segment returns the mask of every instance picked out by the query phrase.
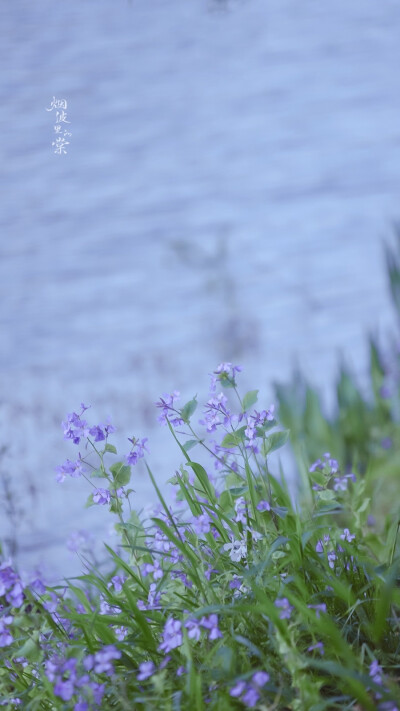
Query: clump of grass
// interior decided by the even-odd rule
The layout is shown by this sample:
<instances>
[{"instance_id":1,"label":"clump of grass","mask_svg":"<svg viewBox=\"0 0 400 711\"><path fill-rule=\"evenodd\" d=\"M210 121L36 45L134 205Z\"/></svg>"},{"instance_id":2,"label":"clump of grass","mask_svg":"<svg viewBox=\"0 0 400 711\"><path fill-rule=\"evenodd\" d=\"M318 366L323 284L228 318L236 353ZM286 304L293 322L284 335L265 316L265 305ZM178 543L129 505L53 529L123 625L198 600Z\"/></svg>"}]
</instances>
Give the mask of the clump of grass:
<instances>
[{"instance_id":1,"label":"clump of grass","mask_svg":"<svg viewBox=\"0 0 400 711\"><path fill-rule=\"evenodd\" d=\"M9 561L0 564L0 704L7 709L45 710L134 709L146 711L219 709L299 710L352 709L395 711L400 705L399 679L400 655L400 558L397 545L399 522L397 515L374 526L370 518L371 496L366 496L367 478L342 468L334 455L323 451L315 462L310 461L295 503L280 472L271 472L270 454L284 445L290 433L280 428L273 409L256 410L257 390L241 396L236 385L240 368L223 362L212 375L210 396L200 420L201 433L194 423L197 397L179 408L177 392L159 399L160 421L169 428L182 454L183 464L168 483L176 498L172 506L145 459L147 439L130 438L130 451L118 460L117 450L109 440L114 429L110 424L90 426L84 418L87 407L67 416L63 435L85 451L58 468L57 477L85 477L92 488L87 504L108 506L121 540L115 550L107 546L109 566L102 570L86 561L86 572L60 586L48 587L39 579L24 583ZM151 514L138 513L131 508L131 477L137 467L145 467L159 499Z\"/></svg>"}]
</instances>

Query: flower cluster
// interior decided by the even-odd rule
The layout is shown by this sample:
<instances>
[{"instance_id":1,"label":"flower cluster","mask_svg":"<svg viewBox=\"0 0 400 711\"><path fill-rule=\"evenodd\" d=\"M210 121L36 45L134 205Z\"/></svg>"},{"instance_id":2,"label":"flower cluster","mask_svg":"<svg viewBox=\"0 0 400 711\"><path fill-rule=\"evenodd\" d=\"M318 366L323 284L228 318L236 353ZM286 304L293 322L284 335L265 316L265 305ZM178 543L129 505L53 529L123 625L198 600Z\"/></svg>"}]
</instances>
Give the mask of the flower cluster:
<instances>
[{"instance_id":1,"label":"flower cluster","mask_svg":"<svg viewBox=\"0 0 400 711\"><path fill-rule=\"evenodd\" d=\"M176 406L178 391L160 398L161 422L178 428L173 434L184 455L184 462L169 482L174 489L177 511L160 490L149 467L145 467L159 495L160 503L137 512L131 509L130 471L145 457L147 439L130 438L131 452L115 463L116 447L107 441L111 426L90 426L83 417L87 407L68 415L63 425L65 437L78 445L85 439L92 457L99 460L98 469L87 459L67 460L58 470L58 480L82 477L93 487L87 504L107 505L116 517L115 534L121 537L107 561L93 556L91 540L81 530L69 542L70 549L87 548L89 573L64 586L46 587L39 577L25 587L10 563L0 564L0 664L5 667L0 679L0 706L11 689L8 707L35 705L35 693L43 705L81 711L130 705L162 708L170 702L181 708L209 703L211 709L236 707L265 708L281 703L288 708L316 708L339 699L338 708L364 706L368 695L379 711L399 711L393 671L396 667L399 623L397 587L388 585L399 554L379 537L379 525L371 536L363 496L369 481L341 474L338 461L327 452L310 467L310 479L319 494L310 497L307 486L299 507L268 461L269 453L284 445L288 432L275 431L274 407L253 411L258 391L252 390L241 397L235 386L239 366L222 362L212 375L211 394L206 403L202 434L198 436L192 416L197 406L197 395L179 410ZM194 445L213 460L216 471L210 475L206 461L191 459ZM339 635L346 650L344 668L337 653ZM373 558L370 566L366 531L370 538ZM361 672L365 685L350 684ZM380 659L370 664L373 649ZM335 671L326 685L327 669ZM206 434L217 432L218 443Z\"/></svg>"},{"instance_id":2,"label":"flower cluster","mask_svg":"<svg viewBox=\"0 0 400 711\"><path fill-rule=\"evenodd\" d=\"M107 645L93 654L86 655L82 661L83 670L79 672L77 659L73 657L67 659L57 656L52 657L45 662L45 672L48 679L53 684L54 694L64 701L70 701L75 694L79 697L74 707L74 711L87 711L89 704L86 698L92 698L97 706L101 705L106 686L96 681L92 681L88 672L110 676L114 672L113 662L121 657L121 652L112 645Z\"/></svg>"},{"instance_id":3,"label":"flower cluster","mask_svg":"<svg viewBox=\"0 0 400 711\"><path fill-rule=\"evenodd\" d=\"M174 405L176 401L180 399L180 392L175 390L172 394L165 393L155 405L162 410L162 414L158 418L158 420L161 424L166 425L168 420L173 426L178 426L183 424L183 420L180 415L179 412Z\"/></svg>"},{"instance_id":4,"label":"flower cluster","mask_svg":"<svg viewBox=\"0 0 400 711\"><path fill-rule=\"evenodd\" d=\"M12 566L10 561L7 561L0 564L0 598L4 596L6 601L8 602L11 607L20 608L24 600L23 587L22 581Z\"/></svg>"},{"instance_id":5,"label":"flower cluster","mask_svg":"<svg viewBox=\"0 0 400 711\"><path fill-rule=\"evenodd\" d=\"M82 419L83 414L89 407L81 403L81 412L78 414L74 412L67 415L67 420L62 423L65 439L71 439L74 444L79 444L82 438L84 440L93 436L95 443L107 439L108 435L115 432L115 427L110 424L89 426L86 420Z\"/></svg>"},{"instance_id":6,"label":"flower cluster","mask_svg":"<svg viewBox=\"0 0 400 711\"><path fill-rule=\"evenodd\" d=\"M326 452L323 456L325 461L318 459L309 467L309 472L315 475L315 480L311 488L316 491L321 491L327 488L330 483L331 483L333 491L342 492L347 491L348 481L356 482L356 478L354 473L342 474L340 473L338 461L331 457L330 453Z\"/></svg>"},{"instance_id":7,"label":"flower cluster","mask_svg":"<svg viewBox=\"0 0 400 711\"><path fill-rule=\"evenodd\" d=\"M268 682L270 678L268 672L260 671L254 674L250 682L247 682L243 680L238 681L229 691L230 696L236 698L240 698L243 704L249 708L255 707L259 702L262 689Z\"/></svg>"},{"instance_id":8,"label":"flower cluster","mask_svg":"<svg viewBox=\"0 0 400 711\"><path fill-rule=\"evenodd\" d=\"M149 438L144 438L140 441L135 438L129 438L130 443L131 441L132 447L131 451L126 457L126 461L128 465L133 466L137 464L138 460L144 457L144 452L148 450L145 445Z\"/></svg>"}]
</instances>

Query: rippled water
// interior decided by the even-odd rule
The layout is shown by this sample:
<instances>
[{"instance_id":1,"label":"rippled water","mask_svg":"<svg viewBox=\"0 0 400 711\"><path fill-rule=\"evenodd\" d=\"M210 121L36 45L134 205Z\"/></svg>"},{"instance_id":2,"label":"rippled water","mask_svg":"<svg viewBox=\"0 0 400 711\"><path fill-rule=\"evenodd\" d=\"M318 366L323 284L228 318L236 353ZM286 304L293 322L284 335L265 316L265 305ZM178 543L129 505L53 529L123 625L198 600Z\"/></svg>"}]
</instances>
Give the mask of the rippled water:
<instances>
[{"instance_id":1,"label":"rippled water","mask_svg":"<svg viewBox=\"0 0 400 711\"><path fill-rule=\"evenodd\" d=\"M186 398L207 393L207 373L223 359L244 365L243 386L260 387L269 404L271 380L287 378L296 359L327 395L340 349L362 376L366 364L365 331L393 324L384 279L382 241L390 238L392 221L397 217L400 176L399 5L393 1L371 3L364 0L298 3L293 0L250 0L234 3L164 0L57 2L20 0L0 6L1 125L0 360L2 378L0 414L3 440L10 446L3 464L27 513L20 532L21 560L30 566L43 557L64 572L80 568L65 552L65 535L76 528L93 527L99 540L107 535L101 512L81 508L87 493L81 480L55 484L53 466L74 454L58 427L63 416L84 401L92 402L94 419L110 415L119 428L118 442L126 452L126 436L150 436L151 464L161 482L170 476L181 459L164 432L154 428L156 413L152 404L163 391L179 388ZM57 156L52 149L54 114L45 111L54 96L67 99L71 136L67 155ZM134 479L139 505L153 496L142 470ZM13 534L5 516L0 531Z\"/></svg>"}]
</instances>

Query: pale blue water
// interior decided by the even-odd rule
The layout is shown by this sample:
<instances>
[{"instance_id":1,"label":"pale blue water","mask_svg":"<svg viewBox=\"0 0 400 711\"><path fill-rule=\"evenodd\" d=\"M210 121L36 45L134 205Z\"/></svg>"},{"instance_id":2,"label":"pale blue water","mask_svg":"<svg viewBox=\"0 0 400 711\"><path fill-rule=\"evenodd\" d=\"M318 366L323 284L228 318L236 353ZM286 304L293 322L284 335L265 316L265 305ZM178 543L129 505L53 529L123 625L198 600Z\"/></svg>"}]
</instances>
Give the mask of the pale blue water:
<instances>
[{"instance_id":1,"label":"pale blue water","mask_svg":"<svg viewBox=\"0 0 400 711\"><path fill-rule=\"evenodd\" d=\"M393 322L386 291L382 246L397 216L400 179L399 3L334 0L322 3L279 0L222 3L179 0L53 2L20 0L0 6L1 130L0 354L2 439L11 446L3 466L12 473L18 495L28 514L20 534L23 562L31 566L42 556L65 571L80 569L65 551L65 535L77 528L95 526L99 540L107 533L100 512L81 508L87 494L82 482L54 483L54 466L75 453L62 439L60 420L83 400L93 404L95 420L110 414L120 429L118 441L125 452L128 435L150 436L151 463L160 481L170 477L181 460L165 432L153 428L157 414L152 405L162 392L178 388L188 400L194 393L207 395L208 374L222 359L242 363L244 387L260 387L269 405L271 380L287 378L296 359L328 396L340 348L362 376L366 363L365 332L373 328L388 329ZM54 96L67 99L70 140L67 155L54 155L54 113L45 112ZM139 504L153 498L142 470L135 483ZM3 518L0 531L9 532L9 523Z\"/></svg>"}]
</instances>

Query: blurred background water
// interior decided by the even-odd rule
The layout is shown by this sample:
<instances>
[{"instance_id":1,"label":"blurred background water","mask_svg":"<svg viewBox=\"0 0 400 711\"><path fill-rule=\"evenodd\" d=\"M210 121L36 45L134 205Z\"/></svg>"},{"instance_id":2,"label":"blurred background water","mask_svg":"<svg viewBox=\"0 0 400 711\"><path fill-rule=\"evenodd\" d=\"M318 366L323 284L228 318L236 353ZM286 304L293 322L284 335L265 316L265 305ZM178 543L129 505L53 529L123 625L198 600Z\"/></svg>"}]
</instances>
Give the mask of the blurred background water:
<instances>
[{"instance_id":1,"label":"blurred background water","mask_svg":"<svg viewBox=\"0 0 400 711\"><path fill-rule=\"evenodd\" d=\"M88 492L83 479L55 483L54 467L77 452L62 437L60 421L82 401L92 403L91 422L110 417L119 430L114 441L127 453L129 436L149 436L150 465L161 483L173 474L181 459L168 434L157 426L154 403L162 392L180 389L183 402L195 395L207 396L208 374L222 359L243 364L242 388L260 387L265 406L270 405L272 380L286 380L296 362L323 391L327 404L340 350L362 378L366 367L365 332L390 330L393 320L386 289L382 244L391 238L391 223L397 218L400 177L400 5L396 2L283 0L228 2L205 0L85 0L62 2L20 0L0 5L1 109L0 300L1 440L8 448L0 463L16 491L16 504L26 510L18 531L2 513L0 535L19 538L19 561L29 568L43 560L61 574L81 571L79 561L66 551L65 539L73 530L91 528L99 542L109 535L104 511L82 508ZM55 113L46 111L54 97L67 100L70 137L66 155L53 153ZM138 506L155 498L143 469L136 469L134 481Z\"/></svg>"}]
</instances>

